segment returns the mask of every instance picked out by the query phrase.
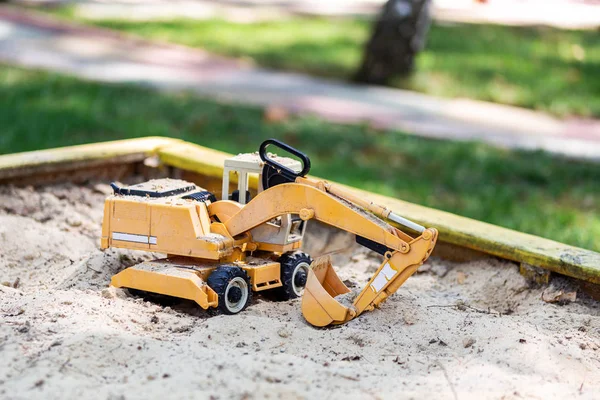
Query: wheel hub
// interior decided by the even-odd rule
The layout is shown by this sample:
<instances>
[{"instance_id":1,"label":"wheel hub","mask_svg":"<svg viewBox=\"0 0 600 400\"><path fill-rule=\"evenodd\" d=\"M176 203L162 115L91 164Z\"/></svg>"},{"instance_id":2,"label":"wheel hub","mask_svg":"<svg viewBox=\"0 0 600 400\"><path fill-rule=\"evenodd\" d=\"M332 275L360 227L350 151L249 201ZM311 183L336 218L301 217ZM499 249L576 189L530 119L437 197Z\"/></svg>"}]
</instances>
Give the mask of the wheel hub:
<instances>
[{"instance_id":1,"label":"wheel hub","mask_svg":"<svg viewBox=\"0 0 600 400\"><path fill-rule=\"evenodd\" d=\"M307 275L305 271L302 269L295 274L294 281L295 286L300 287L305 287L307 279Z\"/></svg>"},{"instance_id":2,"label":"wheel hub","mask_svg":"<svg viewBox=\"0 0 600 400\"><path fill-rule=\"evenodd\" d=\"M232 303L236 303L240 301L242 297L242 291L239 287L235 286L233 286L228 290L227 297L228 301Z\"/></svg>"}]
</instances>

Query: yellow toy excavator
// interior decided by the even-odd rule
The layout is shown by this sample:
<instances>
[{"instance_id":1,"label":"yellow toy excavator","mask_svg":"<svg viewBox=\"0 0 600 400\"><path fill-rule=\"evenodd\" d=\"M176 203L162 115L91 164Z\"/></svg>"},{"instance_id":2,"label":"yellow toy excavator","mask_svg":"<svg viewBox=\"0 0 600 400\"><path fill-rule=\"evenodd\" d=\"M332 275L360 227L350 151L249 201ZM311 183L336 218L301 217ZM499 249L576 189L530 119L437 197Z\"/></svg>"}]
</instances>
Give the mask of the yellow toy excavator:
<instances>
[{"instance_id":1,"label":"yellow toy excavator","mask_svg":"<svg viewBox=\"0 0 600 400\"><path fill-rule=\"evenodd\" d=\"M225 314L236 314L248 306L253 292L272 290L283 300L302 296L302 312L308 322L316 326L344 323L377 306L400 287L430 255L435 245L438 234L434 228L425 228L327 182L305 177L310 169L310 160L305 154L275 139L270 139L262 143L258 153L238 155L225 161L222 200L217 200L213 194L194 184L179 180L159 179L126 187L112 183L114 193L105 201L101 248L117 247L163 253L168 257L136 264L112 277L111 285L193 300L203 308L216 307ZM384 260L366 286L348 308L335 300L336 296L350 292L335 272L327 256L314 261L300 250L307 223L312 218L356 235L357 242L383 255ZM259 174L258 194L251 200L248 188L249 174ZM298 158L280 157L266 152L271 144ZM238 189L229 195L229 175L232 170L238 174ZM384 221L389 220L420 234L414 238Z\"/></svg>"}]
</instances>

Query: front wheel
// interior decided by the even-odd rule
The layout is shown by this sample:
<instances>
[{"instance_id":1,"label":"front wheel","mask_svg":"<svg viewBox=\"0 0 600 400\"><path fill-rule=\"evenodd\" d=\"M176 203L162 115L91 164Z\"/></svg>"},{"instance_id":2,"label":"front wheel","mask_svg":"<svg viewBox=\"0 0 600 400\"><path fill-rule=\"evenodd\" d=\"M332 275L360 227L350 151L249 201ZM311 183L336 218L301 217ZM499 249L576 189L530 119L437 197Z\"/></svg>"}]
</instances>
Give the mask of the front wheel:
<instances>
[{"instance_id":1,"label":"front wheel","mask_svg":"<svg viewBox=\"0 0 600 400\"><path fill-rule=\"evenodd\" d=\"M247 307L251 299L252 295L249 277L244 270L235 266L221 266L212 272L207 281L208 286L216 292L218 296L218 308L222 313L231 315L239 313Z\"/></svg>"},{"instance_id":2,"label":"front wheel","mask_svg":"<svg viewBox=\"0 0 600 400\"><path fill-rule=\"evenodd\" d=\"M287 300L299 297L302 295L305 287L308 274L312 260L308 254L299 251L297 252L287 253L281 256L279 260L281 265L280 268L282 287L276 289L277 291L277 297L282 300Z\"/></svg>"}]
</instances>

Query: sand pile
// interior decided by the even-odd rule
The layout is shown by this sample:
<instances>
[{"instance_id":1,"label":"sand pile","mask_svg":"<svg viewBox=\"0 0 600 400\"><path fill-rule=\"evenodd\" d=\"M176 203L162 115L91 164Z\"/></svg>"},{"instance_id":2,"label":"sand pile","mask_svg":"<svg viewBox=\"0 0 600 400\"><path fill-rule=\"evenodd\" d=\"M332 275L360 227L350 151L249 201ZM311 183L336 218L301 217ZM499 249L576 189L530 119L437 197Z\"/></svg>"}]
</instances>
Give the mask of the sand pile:
<instances>
[{"instance_id":1,"label":"sand pile","mask_svg":"<svg viewBox=\"0 0 600 400\"><path fill-rule=\"evenodd\" d=\"M247 311L235 316L214 316L191 303L160 304L132 296L125 290L107 289L111 275L153 255L121 250L98 250L105 185L81 187L63 184L35 190L0 187L0 283L0 357L0 398L13 399L97 398L101 399L196 398L232 399L373 398L428 398L447 399L596 398L600 392L600 306L579 294L577 301L563 305L545 303L540 298L545 288L532 288L523 280L514 264L491 259L467 263L454 263L433 259L380 308L340 327L319 330L306 325L300 313L300 301L274 302L264 296L256 296ZM313 233L305 242L313 255L344 248L335 258L342 280L361 289L381 260L362 248L348 248L348 237L312 226ZM575 284L565 279L555 279L551 285L577 291Z\"/></svg>"}]
</instances>

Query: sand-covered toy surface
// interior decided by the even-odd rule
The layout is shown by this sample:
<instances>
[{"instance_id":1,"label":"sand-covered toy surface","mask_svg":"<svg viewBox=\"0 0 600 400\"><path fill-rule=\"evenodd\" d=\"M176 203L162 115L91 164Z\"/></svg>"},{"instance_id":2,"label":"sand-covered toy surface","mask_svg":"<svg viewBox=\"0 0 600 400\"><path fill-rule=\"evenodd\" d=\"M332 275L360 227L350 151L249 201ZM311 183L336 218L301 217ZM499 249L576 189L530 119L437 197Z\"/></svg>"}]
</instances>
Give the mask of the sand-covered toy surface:
<instances>
[{"instance_id":1,"label":"sand-covered toy surface","mask_svg":"<svg viewBox=\"0 0 600 400\"><path fill-rule=\"evenodd\" d=\"M591 399L600 397L600 305L579 292L575 301L551 303L542 300L542 294L561 289L565 292L577 291L577 284L564 278L555 278L549 287L531 287L519 273L517 265L491 258L460 264L433 258L380 308L342 326L316 330L302 319L299 300L277 302L257 294L246 311L234 316L214 315L187 301L166 305L130 295L126 290L108 288L110 277L124 268L158 255L120 250L99 251L100 222L107 185L91 184L83 187L67 184L32 189L0 186L0 300L0 398L5 399L391 399L408 398L465 399ZM334 259L340 275L348 284L362 288L379 263L379 256L357 246ZM331 247L347 245L345 236L335 236L313 224L306 244L308 252L317 253Z\"/></svg>"}]
</instances>

